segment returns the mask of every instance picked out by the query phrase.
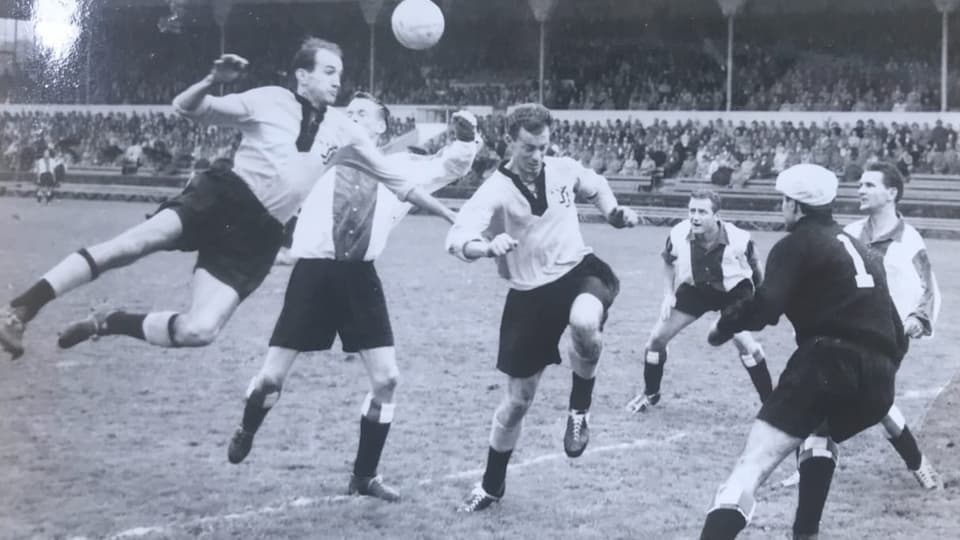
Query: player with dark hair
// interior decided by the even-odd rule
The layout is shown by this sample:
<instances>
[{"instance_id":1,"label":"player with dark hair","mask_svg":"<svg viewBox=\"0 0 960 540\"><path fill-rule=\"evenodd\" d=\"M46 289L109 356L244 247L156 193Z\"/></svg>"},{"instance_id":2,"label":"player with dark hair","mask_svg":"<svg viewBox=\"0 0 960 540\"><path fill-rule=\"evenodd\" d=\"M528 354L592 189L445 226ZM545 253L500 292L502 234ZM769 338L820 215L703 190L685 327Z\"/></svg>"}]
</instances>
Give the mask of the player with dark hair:
<instances>
[{"instance_id":1,"label":"player with dark hair","mask_svg":"<svg viewBox=\"0 0 960 540\"><path fill-rule=\"evenodd\" d=\"M272 334L264 364L249 384L241 424L228 445L228 461L239 464L251 451L254 436L272 407L276 404L294 361L302 352L329 350L338 334L345 352L358 353L369 376L370 388L361 405L360 440L348 492L397 502L400 494L376 473L394 414L394 395L399 378L392 330L382 285L373 262L385 247L390 232L411 209L369 174L339 165L331 169L306 198L293 237L291 254L297 259L285 294L283 307ZM433 192L467 173L481 142L476 136L476 120L469 111L454 114L456 140L436 156L423 157L405 153L390 154L386 158L400 166L416 170L425 191ZM386 130L390 111L371 94L357 93L346 108L346 115L363 128L370 141L376 141Z\"/></svg>"},{"instance_id":2,"label":"player with dark hair","mask_svg":"<svg viewBox=\"0 0 960 540\"><path fill-rule=\"evenodd\" d=\"M749 433L746 445L727 481L718 489L702 530L701 540L724 540L736 537L749 521L754 509L754 493L780 462L799 447L799 498L793 529L794 539L815 539L838 456L838 443L881 421L893 403L896 372L908 346L903 327L888 291L882 261L872 250L847 233L833 219L831 205L836 196L838 181L833 173L817 165L803 164L788 168L777 176L776 188L783 196L782 211L789 233L774 245L766 262L765 281L753 296L725 310L707 338L712 345L722 344L739 331L775 325L784 314L794 326L797 345L771 395L765 400Z\"/></svg>"},{"instance_id":3,"label":"player with dark hair","mask_svg":"<svg viewBox=\"0 0 960 540\"><path fill-rule=\"evenodd\" d=\"M670 230L662 256L664 263L664 296L659 317L644 348L644 390L627 404L627 409L633 413L646 412L661 400L661 385L669 342L684 329L709 311L720 311L741 300L750 297L763 278L758 253L750 233L720 219L721 196L711 190L699 190L692 193L688 205L689 219L680 222ZM733 337L741 362L746 369L762 402L773 389L763 350L749 332L739 332Z\"/></svg>"},{"instance_id":4,"label":"player with dark hair","mask_svg":"<svg viewBox=\"0 0 960 540\"><path fill-rule=\"evenodd\" d=\"M232 170L210 169L196 176L180 195L164 203L148 220L103 243L80 249L44 274L42 278L0 310L0 345L15 358L23 354L22 338L26 324L50 301L98 277L103 272L124 266L159 250L198 251L193 277L191 308L185 313L165 311L139 314L114 310L96 312L89 318L69 325L60 335L59 346L66 348L95 336L126 335L163 347L203 346L212 342L243 299L253 292L268 274L282 240L282 224L292 217L315 182L335 163L363 169L389 186L398 196L453 220L453 213L409 181L409 172L392 166L357 125L340 112L328 107L337 97L343 67L340 48L336 44L315 38L305 40L294 58L295 92L278 86L259 87L245 92L218 97L209 94L214 87L237 80L248 61L232 53L219 57L208 75L175 97L173 104L178 113L209 124L235 127L243 133Z\"/></svg>"},{"instance_id":5,"label":"player with dark hair","mask_svg":"<svg viewBox=\"0 0 960 540\"><path fill-rule=\"evenodd\" d=\"M633 210L619 206L606 180L570 158L545 157L551 140L551 111L536 103L517 106L508 116L506 137L511 158L492 174L463 206L446 238L447 251L468 262L484 257L495 257L500 275L511 283L501 321L497 368L507 375L506 394L495 412L491 428L486 468L483 478L457 509L461 512L483 511L505 494L506 469L521 432L522 421L533 400L544 367L561 362L558 346L562 333L569 327L573 346L569 352L573 377L563 449L569 457L581 456L589 441L588 418L597 367L602 348L602 330L608 311L619 291L619 281L608 265L593 254L583 241L575 199L578 195L593 203L615 228L632 227L639 221Z\"/></svg>"},{"instance_id":6,"label":"player with dark hair","mask_svg":"<svg viewBox=\"0 0 960 540\"><path fill-rule=\"evenodd\" d=\"M869 216L846 226L845 231L876 251L882 257L890 293L908 337L915 339L932 336L940 306L940 291L930 262L925 243L918 231L900 216L897 207L904 190L904 180L897 167L883 162L868 165L859 182L860 210L868 212ZM920 449L899 408L894 404L881 422L888 435L888 439L923 488L931 490L943 487L938 474Z\"/></svg>"}]
</instances>

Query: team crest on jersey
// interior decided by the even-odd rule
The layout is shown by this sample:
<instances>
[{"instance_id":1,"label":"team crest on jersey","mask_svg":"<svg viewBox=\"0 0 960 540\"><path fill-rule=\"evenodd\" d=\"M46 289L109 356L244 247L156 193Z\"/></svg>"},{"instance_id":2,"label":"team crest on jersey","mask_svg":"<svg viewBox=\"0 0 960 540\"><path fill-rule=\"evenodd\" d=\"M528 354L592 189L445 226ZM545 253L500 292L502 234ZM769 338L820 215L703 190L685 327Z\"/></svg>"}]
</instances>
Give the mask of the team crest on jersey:
<instances>
[{"instance_id":1,"label":"team crest on jersey","mask_svg":"<svg viewBox=\"0 0 960 540\"><path fill-rule=\"evenodd\" d=\"M319 155L325 165L331 161L339 149L339 146L320 141L316 142L312 151L318 155Z\"/></svg>"},{"instance_id":2,"label":"team crest on jersey","mask_svg":"<svg viewBox=\"0 0 960 540\"><path fill-rule=\"evenodd\" d=\"M555 188L550 191L555 197L551 197L558 201L561 206L569 207L573 202L574 198L568 186L564 185L559 188Z\"/></svg>"}]
</instances>

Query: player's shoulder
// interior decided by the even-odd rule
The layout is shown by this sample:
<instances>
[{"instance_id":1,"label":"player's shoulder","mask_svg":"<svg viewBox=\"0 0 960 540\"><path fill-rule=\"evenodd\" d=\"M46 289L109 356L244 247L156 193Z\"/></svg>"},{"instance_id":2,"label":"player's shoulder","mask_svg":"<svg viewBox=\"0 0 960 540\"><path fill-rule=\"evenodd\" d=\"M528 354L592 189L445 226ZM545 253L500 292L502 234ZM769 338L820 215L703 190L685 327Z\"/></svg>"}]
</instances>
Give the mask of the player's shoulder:
<instances>
[{"instance_id":1,"label":"player's shoulder","mask_svg":"<svg viewBox=\"0 0 960 540\"><path fill-rule=\"evenodd\" d=\"M569 157L561 157L549 156L544 158L544 166L549 175L552 171L554 173L571 174L576 175L585 170L581 163Z\"/></svg>"},{"instance_id":2,"label":"player's shoulder","mask_svg":"<svg viewBox=\"0 0 960 540\"><path fill-rule=\"evenodd\" d=\"M750 231L744 229L731 222L724 220L720 221L720 223L724 228L728 235L732 235L744 238L749 239L751 235Z\"/></svg>"},{"instance_id":3,"label":"player's shoulder","mask_svg":"<svg viewBox=\"0 0 960 540\"><path fill-rule=\"evenodd\" d=\"M902 237L901 241L907 244L915 245L921 247L925 245L924 239L918 230L910 224L902 220L903 228Z\"/></svg>"},{"instance_id":4,"label":"player's shoulder","mask_svg":"<svg viewBox=\"0 0 960 540\"><path fill-rule=\"evenodd\" d=\"M290 90L280 86L271 85L258 87L253 88L240 93L243 98L250 101L255 101L265 103L279 103L296 101L294 95Z\"/></svg>"},{"instance_id":5,"label":"player's shoulder","mask_svg":"<svg viewBox=\"0 0 960 540\"><path fill-rule=\"evenodd\" d=\"M676 237L677 235L681 235L685 236L690 233L691 225L689 219L683 219L672 227L671 227L669 235L672 237Z\"/></svg>"},{"instance_id":6,"label":"player's shoulder","mask_svg":"<svg viewBox=\"0 0 960 540\"><path fill-rule=\"evenodd\" d=\"M850 223L843 227L844 232L856 238L858 238L862 232L863 228L869 218L864 218L858 219Z\"/></svg>"}]
</instances>

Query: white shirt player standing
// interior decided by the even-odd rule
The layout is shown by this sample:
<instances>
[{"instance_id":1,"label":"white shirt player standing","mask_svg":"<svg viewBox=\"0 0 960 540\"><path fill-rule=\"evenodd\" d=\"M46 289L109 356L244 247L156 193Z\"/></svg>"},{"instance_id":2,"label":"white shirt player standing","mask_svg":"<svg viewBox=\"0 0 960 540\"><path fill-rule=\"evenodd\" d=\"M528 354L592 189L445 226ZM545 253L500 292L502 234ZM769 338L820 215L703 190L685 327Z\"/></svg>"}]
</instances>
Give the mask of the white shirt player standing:
<instances>
[{"instance_id":1,"label":"white shirt player standing","mask_svg":"<svg viewBox=\"0 0 960 540\"><path fill-rule=\"evenodd\" d=\"M232 437L228 449L228 461L239 464L251 452L253 438L271 408L276 404L289 371L300 352L330 350L338 334L345 352L358 352L369 376L370 390L361 404L360 439L348 492L395 502L400 494L377 474L378 463L393 419L395 392L399 376L392 331L382 285L373 263L385 246L389 233L412 207L361 171L337 166L315 186L304 203L294 233L291 253L298 259L292 271L281 313L275 325L264 364L249 384L241 424ZM397 166L415 170L423 188L432 192L467 174L481 143L476 134L476 120L471 113L456 113L454 120L458 139L437 155L428 158L408 153L394 153L386 157ZM371 141L377 139L386 131L389 112L373 95L358 92L347 107L347 115L364 129Z\"/></svg>"},{"instance_id":2,"label":"white shirt player standing","mask_svg":"<svg viewBox=\"0 0 960 540\"><path fill-rule=\"evenodd\" d=\"M22 336L26 325L42 307L55 298L98 277L104 271L129 264L155 251L175 249L199 252L192 282L192 307L184 313L166 311L138 314L115 311L97 311L90 318L70 324L61 334L58 344L66 349L97 335L128 335L161 347L204 346L212 342L242 300L257 288L268 273L282 241L282 223L294 213L314 183L333 164L340 163L362 168L388 184L399 196L452 220L453 214L440 203L410 183L403 170L394 169L356 125L339 112L326 109L336 98L343 66L338 45L312 37L306 40L293 58L296 93L279 87L266 87L221 97L209 96L212 87L237 80L248 62L235 55L222 55L208 75L177 96L173 104L178 111L213 124L238 127L244 135L232 171L210 169L197 176L180 195L166 202L145 222L128 229L112 239L71 254L0 311L0 345L15 358L23 353Z\"/></svg>"},{"instance_id":3,"label":"white shirt player standing","mask_svg":"<svg viewBox=\"0 0 960 540\"><path fill-rule=\"evenodd\" d=\"M882 255L890 295L903 323L905 333L910 337L916 339L932 335L940 307L940 291L927 252L925 243L917 230L898 214L897 205L904 191L904 180L899 170L893 165L879 162L868 167L859 180L860 209L869 213L867 217L847 225L843 230ZM887 415L881 422L887 433L888 439L923 488L930 490L942 488L942 482L929 460L923 455L898 406L894 404Z\"/></svg>"},{"instance_id":4,"label":"white shirt player standing","mask_svg":"<svg viewBox=\"0 0 960 540\"><path fill-rule=\"evenodd\" d=\"M483 481L470 493L457 510L464 512L482 511L504 495L507 463L520 435L523 417L531 404L544 367L561 362L558 347L560 336L569 325L573 346L569 355L574 378L563 448L569 457L581 456L589 440L588 417L596 368L602 348L602 329L608 310L619 290L619 282L610 267L591 252L582 239L575 197L580 196L593 203L614 227L633 227L639 219L632 210L619 206L606 180L570 158L544 157L550 142L551 113L545 107L535 104L518 105L506 120L511 159L497 170L462 207L446 241L448 251L464 261L494 256L501 276L511 284L501 322L498 367L508 378L506 394L495 412L490 435L487 463Z\"/></svg>"}]
</instances>

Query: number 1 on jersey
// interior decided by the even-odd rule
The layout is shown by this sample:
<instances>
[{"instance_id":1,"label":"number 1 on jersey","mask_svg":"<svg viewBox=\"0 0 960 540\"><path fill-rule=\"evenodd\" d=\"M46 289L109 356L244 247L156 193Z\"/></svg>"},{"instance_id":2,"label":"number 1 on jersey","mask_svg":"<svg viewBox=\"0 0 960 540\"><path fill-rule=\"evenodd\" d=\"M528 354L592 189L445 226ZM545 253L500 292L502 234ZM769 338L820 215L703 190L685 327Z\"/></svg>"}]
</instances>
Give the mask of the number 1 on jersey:
<instances>
[{"instance_id":1,"label":"number 1 on jersey","mask_svg":"<svg viewBox=\"0 0 960 540\"><path fill-rule=\"evenodd\" d=\"M852 260L856 273L855 277L858 288L871 288L875 286L874 279L867 271L863 260L859 253L846 235L839 233L836 237L844 247L848 254Z\"/></svg>"}]
</instances>

